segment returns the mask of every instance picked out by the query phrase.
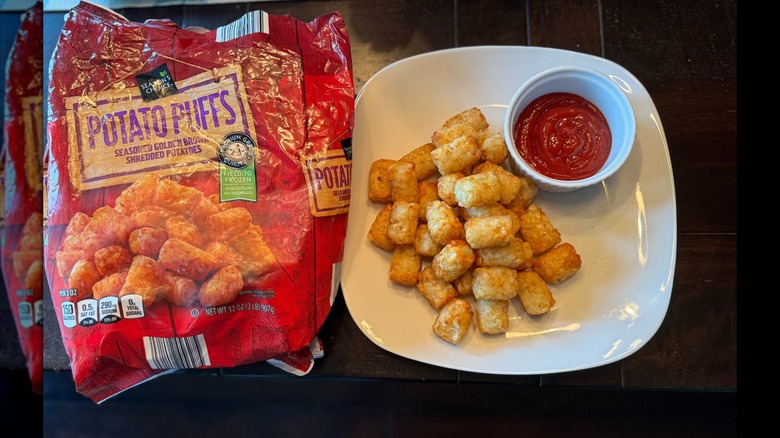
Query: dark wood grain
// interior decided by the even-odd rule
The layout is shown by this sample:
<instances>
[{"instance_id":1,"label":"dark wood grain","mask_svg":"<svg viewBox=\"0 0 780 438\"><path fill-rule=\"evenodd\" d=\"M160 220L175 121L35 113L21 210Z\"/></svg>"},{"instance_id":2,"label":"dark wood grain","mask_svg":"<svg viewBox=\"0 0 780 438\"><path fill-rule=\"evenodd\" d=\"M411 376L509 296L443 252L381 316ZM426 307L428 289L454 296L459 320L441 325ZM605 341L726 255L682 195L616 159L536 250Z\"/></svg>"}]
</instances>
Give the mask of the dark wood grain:
<instances>
[{"instance_id":1,"label":"dark wood grain","mask_svg":"<svg viewBox=\"0 0 780 438\"><path fill-rule=\"evenodd\" d=\"M453 436L502 436L520 432L524 435L582 437L607 436L656 437L736 437L736 394L668 391L637 391L551 387L504 384L468 384L460 383L290 379L260 379L248 377L215 378L191 373L177 375L178 379L159 378L119 395L102 405L74 396L68 389L74 384L67 374L50 371L47 375L45 429L51 437L182 436L221 437L228 433L243 436L381 437Z\"/></svg>"},{"instance_id":2,"label":"dark wood grain","mask_svg":"<svg viewBox=\"0 0 780 438\"><path fill-rule=\"evenodd\" d=\"M678 244L678 256L670 304L665 318L658 331L644 347L624 361L625 386L635 388L667 388L690 389L703 388L729 390L737 390L737 251L735 235L700 235L686 234L679 237Z\"/></svg>"},{"instance_id":3,"label":"dark wood grain","mask_svg":"<svg viewBox=\"0 0 780 438\"><path fill-rule=\"evenodd\" d=\"M542 0L528 0L528 45L558 48L604 57L601 36L601 20L600 2L596 0L590 0L573 2L565 0L546 1Z\"/></svg>"},{"instance_id":4,"label":"dark wood grain","mask_svg":"<svg viewBox=\"0 0 780 438\"><path fill-rule=\"evenodd\" d=\"M456 45L461 47L466 46L491 45L526 45L528 41L525 30L526 24L525 2L516 0L496 0L494 1L466 1L456 2Z\"/></svg>"},{"instance_id":5,"label":"dark wood grain","mask_svg":"<svg viewBox=\"0 0 780 438\"><path fill-rule=\"evenodd\" d=\"M737 135L736 116L737 102L736 1L711 2L707 1L679 2L672 1L628 2L617 0L603 0L605 56L629 70L645 85L658 110L666 136L674 175L678 209L678 228L680 232L736 233L737 201Z\"/></svg>"}]
</instances>

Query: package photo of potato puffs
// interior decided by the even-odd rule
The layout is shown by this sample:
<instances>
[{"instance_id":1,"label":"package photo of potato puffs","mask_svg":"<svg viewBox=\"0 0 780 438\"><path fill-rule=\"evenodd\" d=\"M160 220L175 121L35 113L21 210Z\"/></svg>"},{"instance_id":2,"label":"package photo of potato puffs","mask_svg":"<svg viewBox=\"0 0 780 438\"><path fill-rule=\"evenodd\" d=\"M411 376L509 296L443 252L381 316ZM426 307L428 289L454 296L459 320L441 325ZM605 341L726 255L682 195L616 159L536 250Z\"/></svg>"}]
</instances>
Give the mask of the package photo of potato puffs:
<instances>
[{"instance_id":1,"label":"package photo of potato puffs","mask_svg":"<svg viewBox=\"0 0 780 438\"><path fill-rule=\"evenodd\" d=\"M264 360L298 375L307 374L324 349L316 335L330 309L338 287L351 185L351 136L355 101L349 40L341 14L334 12L305 23L291 17L255 11L213 30L181 28L170 20L129 21L115 12L83 2L68 12L50 67L47 194L44 267L65 349L69 355L77 391L98 403L157 375L177 369L230 367Z\"/></svg>"}]
</instances>

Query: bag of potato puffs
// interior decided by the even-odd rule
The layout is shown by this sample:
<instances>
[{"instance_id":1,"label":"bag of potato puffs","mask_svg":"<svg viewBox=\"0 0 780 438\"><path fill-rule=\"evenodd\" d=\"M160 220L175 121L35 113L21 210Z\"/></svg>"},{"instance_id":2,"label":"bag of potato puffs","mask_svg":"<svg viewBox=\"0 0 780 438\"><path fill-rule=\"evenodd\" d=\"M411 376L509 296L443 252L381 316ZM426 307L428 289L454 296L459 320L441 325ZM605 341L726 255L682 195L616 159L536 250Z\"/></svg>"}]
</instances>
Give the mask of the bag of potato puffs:
<instances>
[{"instance_id":1,"label":"bag of potato puffs","mask_svg":"<svg viewBox=\"0 0 780 438\"><path fill-rule=\"evenodd\" d=\"M316 334L328 313L337 289L349 208L354 91L349 41L342 17L337 11L305 23L291 17L251 12L234 22L213 30L181 28L169 20L129 21L112 11L83 2L68 13L50 68L48 197L45 266L64 346L69 355L77 391L98 402L170 369L228 367L266 360L296 374L307 374L320 347Z\"/></svg>"},{"instance_id":2,"label":"bag of potato puffs","mask_svg":"<svg viewBox=\"0 0 780 438\"><path fill-rule=\"evenodd\" d=\"M42 182L42 95L43 83L41 54L42 50L43 8L40 1L23 13L6 66L4 134L2 162L0 169L4 167L5 175L2 187L4 201L0 206L3 211L0 216L4 218L0 235L2 250L2 274L22 350L24 354L33 392L41 393L43 384L43 256L42 213L43 197Z\"/></svg>"}]
</instances>

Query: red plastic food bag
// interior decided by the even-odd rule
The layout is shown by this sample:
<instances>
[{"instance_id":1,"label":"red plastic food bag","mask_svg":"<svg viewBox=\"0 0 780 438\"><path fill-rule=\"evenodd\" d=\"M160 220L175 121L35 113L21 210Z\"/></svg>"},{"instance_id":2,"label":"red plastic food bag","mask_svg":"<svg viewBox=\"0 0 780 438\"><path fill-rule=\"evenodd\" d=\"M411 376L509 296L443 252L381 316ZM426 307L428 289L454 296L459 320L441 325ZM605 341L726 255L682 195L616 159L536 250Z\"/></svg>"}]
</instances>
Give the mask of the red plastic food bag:
<instances>
[{"instance_id":1,"label":"red plastic food bag","mask_svg":"<svg viewBox=\"0 0 780 438\"><path fill-rule=\"evenodd\" d=\"M228 367L265 360L297 374L307 374L320 347L316 335L329 311L338 287L350 194L354 89L349 41L343 19L338 11L305 23L290 17L251 12L235 22L211 31L182 29L168 19L133 23L112 11L83 2L68 13L50 68L49 160L45 268L64 345L69 356L77 391L97 402L171 369Z\"/></svg>"},{"instance_id":2,"label":"red plastic food bag","mask_svg":"<svg viewBox=\"0 0 780 438\"><path fill-rule=\"evenodd\" d=\"M43 12L42 3L38 2L24 13L7 62L5 92L4 147L3 159L5 168L4 188L4 225L2 231L2 271L22 350L25 356L33 391L42 393L43 294L43 253L42 212L43 199L42 180L42 135L43 131L42 114L42 22Z\"/></svg>"}]
</instances>

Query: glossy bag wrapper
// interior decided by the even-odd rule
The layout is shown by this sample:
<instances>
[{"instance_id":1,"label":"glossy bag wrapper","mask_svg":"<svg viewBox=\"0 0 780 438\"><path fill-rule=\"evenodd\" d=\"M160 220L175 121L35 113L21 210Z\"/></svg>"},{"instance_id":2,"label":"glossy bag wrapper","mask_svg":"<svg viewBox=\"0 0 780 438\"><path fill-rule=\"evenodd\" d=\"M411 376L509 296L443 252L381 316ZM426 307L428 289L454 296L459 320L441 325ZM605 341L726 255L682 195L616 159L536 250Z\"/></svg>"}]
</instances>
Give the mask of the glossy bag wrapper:
<instances>
[{"instance_id":1,"label":"glossy bag wrapper","mask_svg":"<svg viewBox=\"0 0 780 438\"><path fill-rule=\"evenodd\" d=\"M43 126L42 95L43 71L41 58L42 46L43 12L42 3L38 2L21 15L20 25L8 58L6 68L4 134L3 153L0 168L4 168L3 189L2 266L2 272L22 351L25 357L33 391L42 393L43 351L43 256L42 213L43 197L42 182Z\"/></svg>"},{"instance_id":2,"label":"glossy bag wrapper","mask_svg":"<svg viewBox=\"0 0 780 438\"><path fill-rule=\"evenodd\" d=\"M50 150L47 181L45 269L65 348L69 356L77 391L98 402L162 373L184 368L217 368L266 361L296 374L306 374L323 348L316 336L337 294L351 188L351 140L354 112L354 91L349 41L342 17L338 11L306 22L256 11L214 30L180 28L168 19L133 23L112 11L82 2L68 14L50 66L50 115L47 127Z\"/></svg>"}]
</instances>

